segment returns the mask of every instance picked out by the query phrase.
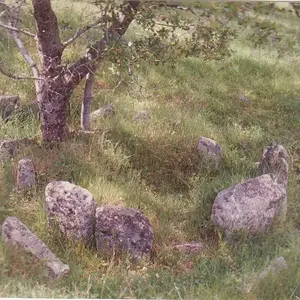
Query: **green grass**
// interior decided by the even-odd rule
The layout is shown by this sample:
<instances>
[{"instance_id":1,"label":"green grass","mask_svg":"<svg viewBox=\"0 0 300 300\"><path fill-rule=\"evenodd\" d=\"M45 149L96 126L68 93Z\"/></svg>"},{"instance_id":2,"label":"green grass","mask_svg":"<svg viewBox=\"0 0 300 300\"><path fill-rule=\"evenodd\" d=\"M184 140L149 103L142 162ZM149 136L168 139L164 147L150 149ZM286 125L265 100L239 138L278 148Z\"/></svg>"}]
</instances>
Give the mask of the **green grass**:
<instances>
[{"instance_id":1,"label":"green grass","mask_svg":"<svg viewBox=\"0 0 300 300\"><path fill-rule=\"evenodd\" d=\"M42 270L40 263L21 253L13 251L0 242L0 297L147 298L240 299L297 299L300 295L300 234L298 230L300 221L299 187L296 174L299 170L300 136L300 87L299 48L280 56L271 46L265 45L259 49L252 49L246 33L232 45L233 56L224 60L207 62L197 58L179 59L173 67L167 65L156 67L142 63L135 75L141 88L136 83L123 85L114 92L102 92L96 86L93 110L110 103L116 107L115 117L96 120L92 126L100 131L89 136L75 135L58 149L46 150L37 145L25 148L18 157L0 167L0 225L7 216L17 216L37 234L71 269L70 277L57 281L49 281ZM133 265L129 261L102 257L90 250L69 245L57 231L48 228L44 205L44 187L52 180L67 180L88 189L100 205L118 205L140 209L152 222L155 235L155 245L150 260ZM268 235L251 238L240 237L234 245L225 244L211 224L210 217L212 204L218 192L234 184L258 174L255 163L259 161L263 148L271 142L283 143L294 159L290 167L288 191L289 208L286 224ZM222 146L224 159L220 171L212 171L202 164L194 148L200 136L212 137ZM38 175L38 187L25 195L14 190L14 179L17 161L25 156L33 158ZM39 123L34 117L19 116L8 122L0 124L0 136L4 138L32 137L38 135ZM19 93L24 104L34 99L33 83L29 81L13 81L0 77L0 93ZM246 287L272 259L282 255L290 267L278 274L269 276L247 293ZM203 254L193 257L178 254L169 248L170 244L201 239L209 249ZM77 11L79 24L86 22L80 12L91 7L73 0L69 6L56 1L55 6L59 11L59 15L72 25L76 25L74 15ZM83 84L73 93L69 121L73 129L78 129ZM13 45L4 38L0 51L10 62L21 61ZM133 123L132 119L139 110L147 110L152 118L148 124ZM79 57L81 44L96 34L92 32L66 53L67 58ZM117 79L100 71L96 78L109 87L113 87ZM294 34L296 18L282 18L283 30ZM14 64L14 71L25 71L25 63ZM249 101L240 100L241 96L249 97ZM69 32L63 32L65 39Z\"/></svg>"}]
</instances>

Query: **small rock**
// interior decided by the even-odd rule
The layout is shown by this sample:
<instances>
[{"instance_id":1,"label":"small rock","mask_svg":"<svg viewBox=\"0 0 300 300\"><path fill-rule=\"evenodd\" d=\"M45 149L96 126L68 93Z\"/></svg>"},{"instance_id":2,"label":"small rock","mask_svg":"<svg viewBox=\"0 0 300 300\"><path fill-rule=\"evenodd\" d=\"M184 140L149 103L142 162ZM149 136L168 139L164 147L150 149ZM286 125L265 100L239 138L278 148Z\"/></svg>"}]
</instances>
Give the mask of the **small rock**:
<instances>
[{"instance_id":1,"label":"small rock","mask_svg":"<svg viewBox=\"0 0 300 300\"><path fill-rule=\"evenodd\" d=\"M285 188L282 185L278 184L276 178L270 174L264 174L264 175L254 178L233 186L219 193L216 198L213 205L211 218L214 225L223 229L228 236L239 231L255 234L261 232L267 232L273 223L274 219L280 216L283 221L285 217L287 201Z\"/></svg>"},{"instance_id":2,"label":"small rock","mask_svg":"<svg viewBox=\"0 0 300 300\"><path fill-rule=\"evenodd\" d=\"M24 189L29 188L35 185L36 183L36 179L34 166L32 160L28 159L23 159L18 162L17 181L17 188L20 189Z\"/></svg>"},{"instance_id":3,"label":"small rock","mask_svg":"<svg viewBox=\"0 0 300 300\"><path fill-rule=\"evenodd\" d=\"M203 160L213 162L215 169L219 169L222 158L222 150L220 146L214 140L204 137L200 137L197 147L197 149Z\"/></svg>"},{"instance_id":4,"label":"small rock","mask_svg":"<svg viewBox=\"0 0 300 300\"><path fill-rule=\"evenodd\" d=\"M177 250L182 253L184 254L193 255L201 253L205 250L205 246L201 243L197 242L192 242L190 243L186 243L173 246L173 249Z\"/></svg>"},{"instance_id":5,"label":"small rock","mask_svg":"<svg viewBox=\"0 0 300 300\"><path fill-rule=\"evenodd\" d=\"M47 185L45 193L46 197L46 207L50 225L53 225L55 218L58 223L60 231L76 243L81 241L86 245L90 244L93 240L95 220L96 203L93 197L89 191L81 187L65 181L52 181Z\"/></svg>"},{"instance_id":6,"label":"small rock","mask_svg":"<svg viewBox=\"0 0 300 300\"><path fill-rule=\"evenodd\" d=\"M10 139L0 140L0 161L3 161L8 160L16 156L18 150L19 150L27 146L36 142L35 139L31 139L25 138L23 139L18 139L14 140Z\"/></svg>"},{"instance_id":7,"label":"small rock","mask_svg":"<svg viewBox=\"0 0 300 300\"><path fill-rule=\"evenodd\" d=\"M68 274L70 270L68 265L62 263L40 239L28 229L28 227L15 217L7 217L2 225L2 238L5 243L12 245L16 247L20 247L40 260L48 267L54 277L57 278Z\"/></svg>"},{"instance_id":8,"label":"small rock","mask_svg":"<svg viewBox=\"0 0 300 300\"><path fill-rule=\"evenodd\" d=\"M269 266L264 269L261 273L256 276L254 280L246 285L246 292L248 293L252 290L253 286L259 283L259 281L263 279L272 274L276 274L283 270L288 268L288 266L284 258L285 257L279 257L274 259L270 262Z\"/></svg>"},{"instance_id":9,"label":"small rock","mask_svg":"<svg viewBox=\"0 0 300 300\"><path fill-rule=\"evenodd\" d=\"M9 95L11 96L5 95L0 95L0 107L1 115L3 120L8 120L11 116L14 111L18 106L18 103L20 100L19 96L15 95Z\"/></svg>"},{"instance_id":10,"label":"small rock","mask_svg":"<svg viewBox=\"0 0 300 300\"><path fill-rule=\"evenodd\" d=\"M97 250L100 252L111 252L115 249L121 251L128 251L136 259L138 259L152 250L154 237L151 225L147 218L136 209L111 206L105 206L96 208L96 220L95 235Z\"/></svg>"},{"instance_id":11,"label":"small rock","mask_svg":"<svg viewBox=\"0 0 300 300\"><path fill-rule=\"evenodd\" d=\"M145 111L141 111L132 119L134 123L135 122L146 122L150 120L150 118L149 114Z\"/></svg>"},{"instance_id":12,"label":"small rock","mask_svg":"<svg viewBox=\"0 0 300 300\"><path fill-rule=\"evenodd\" d=\"M271 173L275 175L279 184L283 184L286 188L288 181L288 171L289 167L288 166L289 156L287 152L283 146L281 145L270 145L272 146L267 146L264 150L262 155L259 167L261 175L262 174L266 174Z\"/></svg>"},{"instance_id":13,"label":"small rock","mask_svg":"<svg viewBox=\"0 0 300 300\"><path fill-rule=\"evenodd\" d=\"M101 108L91 113L91 119L96 119L94 118L102 117L111 116L115 114L115 110L113 105L109 104L107 105L105 105Z\"/></svg>"},{"instance_id":14,"label":"small rock","mask_svg":"<svg viewBox=\"0 0 300 300\"><path fill-rule=\"evenodd\" d=\"M17 147L17 143L13 140L1 140L0 143L0 157L1 161L7 160L12 158L16 155Z\"/></svg>"}]
</instances>

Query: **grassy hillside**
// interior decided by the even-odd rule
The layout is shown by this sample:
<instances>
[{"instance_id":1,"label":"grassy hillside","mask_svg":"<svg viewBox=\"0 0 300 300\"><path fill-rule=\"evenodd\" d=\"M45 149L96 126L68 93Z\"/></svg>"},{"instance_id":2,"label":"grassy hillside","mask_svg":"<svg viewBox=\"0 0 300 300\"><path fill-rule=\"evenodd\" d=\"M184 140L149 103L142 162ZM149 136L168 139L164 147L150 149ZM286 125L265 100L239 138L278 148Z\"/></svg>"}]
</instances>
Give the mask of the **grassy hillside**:
<instances>
[{"instance_id":1,"label":"grassy hillside","mask_svg":"<svg viewBox=\"0 0 300 300\"><path fill-rule=\"evenodd\" d=\"M57 282L50 282L44 275L39 264L16 252L12 252L0 242L0 297L148 298L239 299L298 299L300 295L300 234L299 230L300 218L299 185L296 178L300 168L298 157L300 149L300 47L280 55L270 44L254 50L245 33L232 45L233 56L224 60L209 62L196 58L178 60L174 68L168 65L157 67L142 63L135 83L122 85L113 92L100 91L113 87L117 79L99 71L93 109L112 103L116 111L115 117L96 120L92 127L99 130L89 136L75 135L58 149L46 150L38 145L26 148L19 156L0 168L0 225L7 216L17 216L49 246L57 256L70 266L72 272L68 278ZM145 214L153 225L155 236L155 247L150 261L142 261L136 266L127 261L102 257L86 249L68 245L58 233L48 228L44 205L44 192L46 184L54 179L70 181L89 190L98 203L137 208ZM286 225L267 235L249 239L241 238L234 246L225 244L210 222L211 206L218 192L234 184L258 174L256 165L264 147L273 142L284 144L293 158L288 189L288 215ZM194 148L200 136L212 137L222 146L224 159L221 170L214 172L202 165ZM30 193L21 194L14 191L14 179L17 161L25 156L33 158L38 175L38 187ZM39 134L37 119L21 113L8 122L0 124L0 138L32 137ZM1 76L0 81L0 94L19 94L24 104L34 99L33 83L26 81L12 81ZM244 289L272 259L282 255L288 263L288 269L266 278L248 294ZM204 242L208 249L204 254L192 257L179 254L168 248L171 244L195 240ZM83 4L74 1L65 6L54 1L60 16L68 22L86 23L80 14ZM25 65L13 45L1 34L1 55L5 56L7 63L13 63L14 71L25 70ZM69 121L74 130L78 129L82 90L81 86L73 93ZM300 24L296 17L281 18L282 30L300 42L300 33L295 24ZM139 110L146 110L152 116L147 124L133 123L132 118ZM82 53L81 40L66 54L70 59Z\"/></svg>"}]
</instances>

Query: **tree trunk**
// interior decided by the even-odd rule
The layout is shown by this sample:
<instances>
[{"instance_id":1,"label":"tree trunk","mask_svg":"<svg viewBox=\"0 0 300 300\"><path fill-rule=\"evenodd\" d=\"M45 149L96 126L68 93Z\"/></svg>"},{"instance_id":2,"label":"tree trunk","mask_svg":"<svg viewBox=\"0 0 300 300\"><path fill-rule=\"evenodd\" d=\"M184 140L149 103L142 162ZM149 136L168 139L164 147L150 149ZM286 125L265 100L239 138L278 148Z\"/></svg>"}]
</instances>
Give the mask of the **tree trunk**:
<instances>
[{"instance_id":1,"label":"tree trunk","mask_svg":"<svg viewBox=\"0 0 300 300\"><path fill-rule=\"evenodd\" d=\"M81 115L81 127L83 131L88 131L91 129L90 118L91 109L91 105L93 98L93 93L92 95L95 75L94 73L96 68L93 68L90 73L87 74L82 104Z\"/></svg>"},{"instance_id":2,"label":"tree trunk","mask_svg":"<svg viewBox=\"0 0 300 300\"><path fill-rule=\"evenodd\" d=\"M72 91L57 92L52 90L50 91L43 85L40 89L37 99L39 104L40 112L41 130L44 144L52 144L56 142L61 142L68 136L67 115L68 105Z\"/></svg>"}]
</instances>

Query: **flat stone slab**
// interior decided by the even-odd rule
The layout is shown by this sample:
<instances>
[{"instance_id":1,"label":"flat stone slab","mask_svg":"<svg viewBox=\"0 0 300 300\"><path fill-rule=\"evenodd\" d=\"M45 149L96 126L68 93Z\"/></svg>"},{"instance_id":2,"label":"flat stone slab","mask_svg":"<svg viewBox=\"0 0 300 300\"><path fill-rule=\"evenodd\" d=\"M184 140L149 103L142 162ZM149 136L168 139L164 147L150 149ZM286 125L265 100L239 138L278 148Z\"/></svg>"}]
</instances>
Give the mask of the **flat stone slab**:
<instances>
[{"instance_id":1,"label":"flat stone slab","mask_svg":"<svg viewBox=\"0 0 300 300\"><path fill-rule=\"evenodd\" d=\"M37 236L28 229L28 227L15 217L7 217L2 225L2 238L5 243L12 246L20 248L31 254L38 259L43 262L48 267L50 271L52 276L56 278L63 276L68 275L70 270L68 265L62 263L51 251L44 242L40 240Z\"/></svg>"}]
</instances>

